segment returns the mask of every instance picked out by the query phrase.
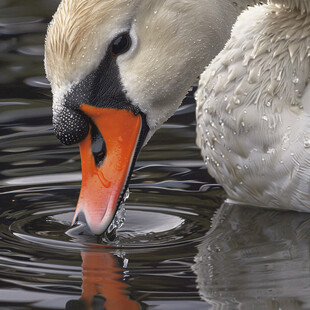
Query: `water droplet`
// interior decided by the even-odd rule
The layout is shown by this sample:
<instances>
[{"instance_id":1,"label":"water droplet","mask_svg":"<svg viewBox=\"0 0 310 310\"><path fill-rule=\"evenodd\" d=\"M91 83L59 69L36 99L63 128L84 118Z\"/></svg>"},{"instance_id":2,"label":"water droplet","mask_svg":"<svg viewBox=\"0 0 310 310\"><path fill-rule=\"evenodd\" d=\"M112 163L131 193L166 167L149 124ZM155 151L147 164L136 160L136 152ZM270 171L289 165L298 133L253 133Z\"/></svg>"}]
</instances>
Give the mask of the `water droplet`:
<instances>
[{"instance_id":1,"label":"water droplet","mask_svg":"<svg viewBox=\"0 0 310 310\"><path fill-rule=\"evenodd\" d=\"M297 84L299 82L299 78L297 76L293 78L292 82L295 84Z\"/></svg>"},{"instance_id":2,"label":"water droplet","mask_svg":"<svg viewBox=\"0 0 310 310\"><path fill-rule=\"evenodd\" d=\"M226 107L226 111L229 115L230 114L232 113L232 109L230 103L228 103Z\"/></svg>"},{"instance_id":3,"label":"water droplet","mask_svg":"<svg viewBox=\"0 0 310 310\"><path fill-rule=\"evenodd\" d=\"M268 121L268 118L265 114L263 117L262 115L262 120L267 121Z\"/></svg>"},{"instance_id":4,"label":"water droplet","mask_svg":"<svg viewBox=\"0 0 310 310\"><path fill-rule=\"evenodd\" d=\"M306 137L305 139L304 137L304 147L306 148L310 148L310 138Z\"/></svg>"},{"instance_id":5,"label":"water droplet","mask_svg":"<svg viewBox=\"0 0 310 310\"><path fill-rule=\"evenodd\" d=\"M239 105L241 101L240 100L237 96L234 96L233 99L235 104Z\"/></svg>"},{"instance_id":6,"label":"water droplet","mask_svg":"<svg viewBox=\"0 0 310 310\"><path fill-rule=\"evenodd\" d=\"M238 164L237 163L236 167L239 171L240 170L243 168Z\"/></svg>"},{"instance_id":7,"label":"water droplet","mask_svg":"<svg viewBox=\"0 0 310 310\"><path fill-rule=\"evenodd\" d=\"M130 192L128 188L125 193L123 198L123 202L124 202L129 198L130 194Z\"/></svg>"},{"instance_id":8,"label":"water droplet","mask_svg":"<svg viewBox=\"0 0 310 310\"><path fill-rule=\"evenodd\" d=\"M270 100L269 99L266 103L267 108L268 107L271 107L272 101Z\"/></svg>"},{"instance_id":9,"label":"water droplet","mask_svg":"<svg viewBox=\"0 0 310 310\"><path fill-rule=\"evenodd\" d=\"M108 228L108 233L111 233L113 230L121 228L125 221L126 212L125 207L125 206L122 202L119 207L112 222ZM126 191L126 193L125 196L127 193ZM128 196L127 197L128 199Z\"/></svg>"}]
</instances>

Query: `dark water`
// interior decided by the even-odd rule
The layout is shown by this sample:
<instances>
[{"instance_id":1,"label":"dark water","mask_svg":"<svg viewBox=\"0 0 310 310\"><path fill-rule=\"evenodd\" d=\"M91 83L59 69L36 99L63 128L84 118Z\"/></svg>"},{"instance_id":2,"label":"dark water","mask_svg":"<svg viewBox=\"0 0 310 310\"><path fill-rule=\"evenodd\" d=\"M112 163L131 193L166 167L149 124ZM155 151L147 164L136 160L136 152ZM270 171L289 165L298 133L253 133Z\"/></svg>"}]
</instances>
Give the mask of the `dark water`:
<instances>
[{"instance_id":1,"label":"dark water","mask_svg":"<svg viewBox=\"0 0 310 310\"><path fill-rule=\"evenodd\" d=\"M195 123L193 93L189 93L176 115L155 135L139 157L130 186L131 196L126 202L126 221L114 240L78 239L68 232L78 196L81 178L78 147L63 147L56 139L51 128L51 96L49 86L44 77L43 60L43 47L46 25L59 2L55 0L0 1L0 200L1 204L0 223L0 309L7 309L181 309L276 309L281 310L310 309L310 236L310 215L287 212L276 212L222 204L224 193L207 174L195 143ZM214 227L210 230L212 216Z\"/></svg>"}]
</instances>

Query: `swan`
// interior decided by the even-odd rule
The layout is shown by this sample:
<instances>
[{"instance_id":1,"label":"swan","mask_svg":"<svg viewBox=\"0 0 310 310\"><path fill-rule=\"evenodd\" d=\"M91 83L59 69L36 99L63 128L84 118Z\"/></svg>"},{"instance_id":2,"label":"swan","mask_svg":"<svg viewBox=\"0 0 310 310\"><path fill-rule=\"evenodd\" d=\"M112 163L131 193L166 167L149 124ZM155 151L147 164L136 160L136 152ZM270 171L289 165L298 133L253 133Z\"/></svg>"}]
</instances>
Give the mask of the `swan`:
<instances>
[{"instance_id":1,"label":"swan","mask_svg":"<svg viewBox=\"0 0 310 310\"><path fill-rule=\"evenodd\" d=\"M100 234L109 226L125 193L135 161L141 148L146 144L157 129L176 111L189 88L202 72L197 95L197 141L210 172L224 187L231 201L253 202L258 205L278 207L283 200L294 210L301 205L307 208L309 156L307 125L307 98L310 91L306 86L309 75L309 26L308 19L310 6L307 0L270 0L266 5L257 5L247 11L247 6L258 4L262 1L248 0L231 1L227 0L88 0L62 0L48 28L45 47L45 69L52 88L53 98L53 122L57 138L65 144L79 143L82 167L82 185L79 199L73 221L80 220L85 221L93 233ZM294 190L302 195L293 199ZM236 23L237 17L243 12Z\"/></svg>"}]
</instances>

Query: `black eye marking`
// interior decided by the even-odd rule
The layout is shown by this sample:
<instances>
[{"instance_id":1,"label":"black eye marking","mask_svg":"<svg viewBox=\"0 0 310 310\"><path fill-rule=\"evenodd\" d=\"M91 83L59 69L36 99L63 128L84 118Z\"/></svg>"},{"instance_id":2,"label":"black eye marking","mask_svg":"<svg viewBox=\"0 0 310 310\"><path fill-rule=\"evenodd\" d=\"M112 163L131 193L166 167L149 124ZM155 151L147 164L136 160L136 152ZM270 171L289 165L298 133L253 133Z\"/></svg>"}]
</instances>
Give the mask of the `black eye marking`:
<instances>
[{"instance_id":1,"label":"black eye marking","mask_svg":"<svg viewBox=\"0 0 310 310\"><path fill-rule=\"evenodd\" d=\"M130 33L124 33L115 38L111 45L111 51L113 56L118 56L118 55L126 53L130 48L132 44L131 38L129 34Z\"/></svg>"}]
</instances>

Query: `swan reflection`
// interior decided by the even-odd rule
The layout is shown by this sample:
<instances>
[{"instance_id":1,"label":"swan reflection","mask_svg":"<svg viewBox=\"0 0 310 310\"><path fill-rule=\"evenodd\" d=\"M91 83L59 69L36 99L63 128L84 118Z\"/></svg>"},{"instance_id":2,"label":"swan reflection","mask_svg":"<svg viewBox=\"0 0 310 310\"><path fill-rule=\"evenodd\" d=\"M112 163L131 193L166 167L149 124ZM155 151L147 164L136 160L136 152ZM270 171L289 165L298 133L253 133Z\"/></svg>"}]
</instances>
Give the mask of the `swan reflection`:
<instances>
[{"instance_id":1,"label":"swan reflection","mask_svg":"<svg viewBox=\"0 0 310 310\"><path fill-rule=\"evenodd\" d=\"M89 249L81 252L82 262L82 292L80 300L72 300L67 303L66 309L69 310L74 309L89 310L93 309L112 310L140 310L141 308L138 302L130 299L128 291L129 287L125 282L123 278L124 268L119 263L116 256L115 256L107 249L103 247L90 247ZM127 262L125 258L124 263Z\"/></svg>"},{"instance_id":2,"label":"swan reflection","mask_svg":"<svg viewBox=\"0 0 310 310\"><path fill-rule=\"evenodd\" d=\"M203 242L199 245L193 269L197 276L197 284L201 297L211 305L213 310L246 310L253 309L257 310L266 309L287 310L310 309L310 214L269 210L224 203L214 217L212 228L205 236Z\"/></svg>"}]
</instances>

